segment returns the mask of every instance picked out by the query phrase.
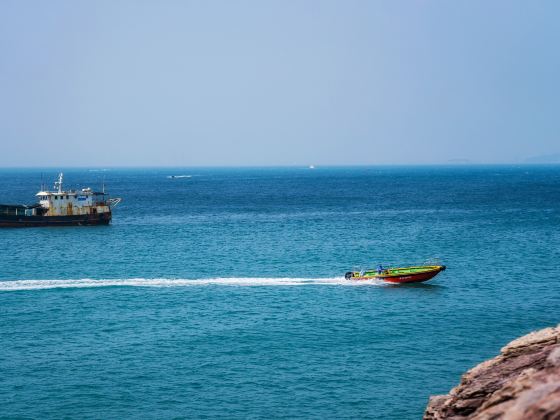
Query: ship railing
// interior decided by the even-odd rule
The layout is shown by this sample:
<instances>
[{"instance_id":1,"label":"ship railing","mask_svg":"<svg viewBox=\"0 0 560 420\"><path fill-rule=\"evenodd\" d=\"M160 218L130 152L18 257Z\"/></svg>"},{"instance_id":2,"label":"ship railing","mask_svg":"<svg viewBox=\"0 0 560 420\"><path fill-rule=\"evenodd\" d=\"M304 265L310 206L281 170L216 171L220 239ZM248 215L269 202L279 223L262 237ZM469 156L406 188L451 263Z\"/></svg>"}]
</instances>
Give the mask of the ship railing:
<instances>
[{"instance_id":1,"label":"ship railing","mask_svg":"<svg viewBox=\"0 0 560 420\"><path fill-rule=\"evenodd\" d=\"M397 264L389 262L384 262L373 264L369 264L370 269L364 269L363 265L358 267L354 266L353 271L359 272L364 271L375 271L380 264L384 269L391 267L396 267L409 266L413 267L422 266L437 266L442 265L441 261L439 257L431 257L421 262L407 263L403 263Z\"/></svg>"}]
</instances>

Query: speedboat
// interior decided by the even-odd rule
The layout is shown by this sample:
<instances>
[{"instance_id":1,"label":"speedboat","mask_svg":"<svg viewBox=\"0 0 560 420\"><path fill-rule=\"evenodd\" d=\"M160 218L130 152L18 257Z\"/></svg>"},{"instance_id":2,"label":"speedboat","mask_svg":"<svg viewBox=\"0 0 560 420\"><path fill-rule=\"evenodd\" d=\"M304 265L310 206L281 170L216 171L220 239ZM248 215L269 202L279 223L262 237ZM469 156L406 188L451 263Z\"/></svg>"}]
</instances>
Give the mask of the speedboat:
<instances>
[{"instance_id":1,"label":"speedboat","mask_svg":"<svg viewBox=\"0 0 560 420\"><path fill-rule=\"evenodd\" d=\"M371 269L359 271L348 272L344 275L347 280L380 280L391 283L396 283L400 284L405 283L410 283L423 282L431 279L446 269L446 265L431 265L427 266L393 267L387 268L379 267L376 269Z\"/></svg>"}]
</instances>

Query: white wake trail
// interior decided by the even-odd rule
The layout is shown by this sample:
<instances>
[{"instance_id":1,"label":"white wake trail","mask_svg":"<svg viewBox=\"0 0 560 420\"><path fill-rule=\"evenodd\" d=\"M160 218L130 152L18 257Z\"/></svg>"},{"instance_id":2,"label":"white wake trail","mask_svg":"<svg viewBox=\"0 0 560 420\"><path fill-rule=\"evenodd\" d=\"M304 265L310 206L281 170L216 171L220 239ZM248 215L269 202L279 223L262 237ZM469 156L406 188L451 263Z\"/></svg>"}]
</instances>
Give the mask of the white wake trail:
<instances>
[{"instance_id":1,"label":"white wake trail","mask_svg":"<svg viewBox=\"0 0 560 420\"><path fill-rule=\"evenodd\" d=\"M356 286L361 285L381 285L379 281L350 281L340 277L332 278L219 278L197 279L165 279L161 278L149 279L144 278L122 279L104 279L100 280L92 279L52 280L16 280L0 281L0 291L34 290L68 288L124 287L195 287L216 285L217 286L237 286L241 287L254 286L291 286L324 285Z\"/></svg>"}]
</instances>

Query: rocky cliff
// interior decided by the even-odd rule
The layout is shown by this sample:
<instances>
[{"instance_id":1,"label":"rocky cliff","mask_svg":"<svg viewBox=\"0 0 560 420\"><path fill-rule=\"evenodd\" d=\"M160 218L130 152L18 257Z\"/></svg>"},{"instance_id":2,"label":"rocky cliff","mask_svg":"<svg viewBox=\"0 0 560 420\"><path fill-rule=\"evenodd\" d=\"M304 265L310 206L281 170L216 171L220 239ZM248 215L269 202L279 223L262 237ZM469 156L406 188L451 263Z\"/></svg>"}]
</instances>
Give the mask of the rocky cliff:
<instances>
[{"instance_id":1,"label":"rocky cliff","mask_svg":"<svg viewBox=\"0 0 560 420\"><path fill-rule=\"evenodd\" d=\"M554 328L547 328L516 339L501 349L500 355L482 363L470 370L461 378L461 382L449 394L431 397L424 415L425 420L454 419L499 419L516 420L535 419L560 420L560 325Z\"/></svg>"}]
</instances>

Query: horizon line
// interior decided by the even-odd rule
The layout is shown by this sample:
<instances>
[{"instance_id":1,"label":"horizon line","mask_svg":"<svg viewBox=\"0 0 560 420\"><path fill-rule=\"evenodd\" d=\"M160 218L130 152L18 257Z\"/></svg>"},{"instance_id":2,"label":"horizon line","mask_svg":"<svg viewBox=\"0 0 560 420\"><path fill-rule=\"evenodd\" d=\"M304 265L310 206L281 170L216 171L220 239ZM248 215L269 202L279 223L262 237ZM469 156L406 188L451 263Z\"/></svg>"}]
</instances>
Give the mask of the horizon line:
<instances>
[{"instance_id":1,"label":"horizon line","mask_svg":"<svg viewBox=\"0 0 560 420\"><path fill-rule=\"evenodd\" d=\"M58 168L71 169L153 169L198 168L208 169L237 168L241 169L246 168L300 168L307 169L330 168L345 168L354 167L358 168L371 167L428 167L439 166L443 167L494 166L559 166L560 162L522 162L500 163L483 163L479 162L457 163L450 162L448 163L387 163L363 164L286 164L264 165L74 165L70 166L64 165L34 166L6 166L0 165L0 170L7 169L54 169Z\"/></svg>"}]
</instances>

